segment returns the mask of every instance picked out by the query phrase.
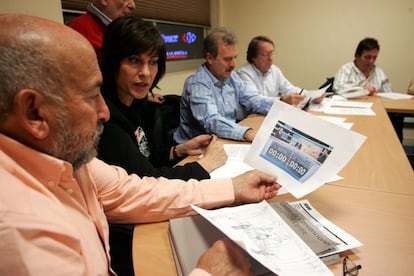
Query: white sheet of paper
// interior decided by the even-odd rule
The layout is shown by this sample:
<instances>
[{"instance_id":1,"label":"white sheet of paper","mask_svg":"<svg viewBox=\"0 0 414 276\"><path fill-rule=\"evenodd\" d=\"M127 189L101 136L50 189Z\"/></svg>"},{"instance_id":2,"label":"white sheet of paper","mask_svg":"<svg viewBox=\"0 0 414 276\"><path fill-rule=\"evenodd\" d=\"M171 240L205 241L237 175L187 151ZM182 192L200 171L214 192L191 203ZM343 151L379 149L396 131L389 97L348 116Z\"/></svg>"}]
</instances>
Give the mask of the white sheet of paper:
<instances>
[{"instance_id":1,"label":"white sheet of paper","mask_svg":"<svg viewBox=\"0 0 414 276\"><path fill-rule=\"evenodd\" d=\"M338 107L327 107L324 112L327 114L331 114L348 115L359 115L370 116L374 116L376 115L374 111L370 108L356 108Z\"/></svg>"},{"instance_id":2,"label":"white sheet of paper","mask_svg":"<svg viewBox=\"0 0 414 276\"><path fill-rule=\"evenodd\" d=\"M334 275L316 255L299 237L265 200L260 203L256 203L227 208L222 208L214 210L206 210L193 205L192 208L220 230L228 237L240 246L250 255L271 271L282 276L287 275L291 276L302 275Z\"/></svg>"},{"instance_id":3,"label":"white sheet of paper","mask_svg":"<svg viewBox=\"0 0 414 276\"><path fill-rule=\"evenodd\" d=\"M310 111L323 112L330 114L358 115L376 115L371 109L373 104L372 102L368 102L350 101L338 95L334 95L334 96L330 98L326 98L319 104L312 104L309 109Z\"/></svg>"},{"instance_id":4,"label":"white sheet of paper","mask_svg":"<svg viewBox=\"0 0 414 276\"><path fill-rule=\"evenodd\" d=\"M223 146L228 156L226 163L222 166L214 170L210 173L210 177L214 179L219 178L224 178L233 177L253 169L250 165L246 164L243 160L245 156L250 148L251 144L224 144Z\"/></svg>"},{"instance_id":5,"label":"white sheet of paper","mask_svg":"<svg viewBox=\"0 0 414 276\"><path fill-rule=\"evenodd\" d=\"M311 192L332 179L348 162L363 143L367 137L310 114L280 101L276 100L261 126L244 161L249 165L260 170L277 177L280 184L295 197L299 198Z\"/></svg>"},{"instance_id":6,"label":"white sheet of paper","mask_svg":"<svg viewBox=\"0 0 414 276\"><path fill-rule=\"evenodd\" d=\"M244 159L250 148L251 144L224 144L223 146L225 151L228 157L225 164L220 167L213 170L210 174L211 179L225 178L229 178L237 176L251 170L254 170L254 168L244 162ZM285 194L289 192L282 186L278 191L278 195ZM342 179L344 179L339 176L335 176L331 181L336 181Z\"/></svg>"},{"instance_id":7,"label":"white sheet of paper","mask_svg":"<svg viewBox=\"0 0 414 276\"><path fill-rule=\"evenodd\" d=\"M244 162L245 157L249 150L251 145L249 144L224 144L223 146L225 151L228 156L226 163L218 168L210 172L210 177L213 179L234 177L241 174L254 169L254 168ZM329 179L327 183L336 181L344 179L340 176L336 175ZM289 192L283 187L281 187L278 192L278 195L284 194Z\"/></svg>"},{"instance_id":8,"label":"white sheet of paper","mask_svg":"<svg viewBox=\"0 0 414 276\"><path fill-rule=\"evenodd\" d=\"M338 245L326 252L320 254L317 256L322 257L352 249L362 246L362 243L354 237L345 231L334 224L323 216L312 206L308 200L299 200L301 201L291 202L290 205L294 207L301 213L313 222L313 224L319 228L319 230L332 240L338 243Z\"/></svg>"},{"instance_id":9,"label":"white sheet of paper","mask_svg":"<svg viewBox=\"0 0 414 276\"><path fill-rule=\"evenodd\" d=\"M353 125L353 123L351 123L345 122L345 118L335 117L330 116L326 116L318 115L318 117L326 120L343 127L347 129L351 129Z\"/></svg>"},{"instance_id":10,"label":"white sheet of paper","mask_svg":"<svg viewBox=\"0 0 414 276\"><path fill-rule=\"evenodd\" d=\"M302 108L309 100L311 101L322 96L325 92L329 85L327 86L317 90L305 90L303 93L305 96L304 100L301 101L298 106Z\"/></svg>"},{"instance_id":11,"label":"white sheet of paper","mask_svg":"<svg viewBox=\"0 0 414 276\"><path fill-rule=\"evenodd\" d=\"M345 107L365 108L370 108L374 105L373 104L372 102L365 102L351 101L345 100L347 101L341 101L329 100L331 101L327 101L327 105L330 107L336 106Z\"/></svg>"},{"instance_id":12,"label":"white sheet of paper","mask_svg":"<svg viewBox=\"0 0 414 276\"><path fill-rule=\"evenodd\" d=\"M381 93L376 93L376 95L382 97L382 98L391 99L410 99L414 98L414 96L412 95L400 93L394 92L379 92Z\"/></svg>"}]
</instances>

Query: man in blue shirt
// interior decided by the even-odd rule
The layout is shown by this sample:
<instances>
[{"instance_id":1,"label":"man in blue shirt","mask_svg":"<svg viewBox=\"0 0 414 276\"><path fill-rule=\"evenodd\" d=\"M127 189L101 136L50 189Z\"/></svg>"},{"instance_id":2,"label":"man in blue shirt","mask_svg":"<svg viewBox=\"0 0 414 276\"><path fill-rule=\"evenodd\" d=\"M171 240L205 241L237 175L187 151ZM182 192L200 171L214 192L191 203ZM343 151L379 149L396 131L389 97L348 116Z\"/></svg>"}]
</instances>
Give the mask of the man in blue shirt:
<instances>
[{"instance_id":1,"label":"man in blue shirt","mask_svg":"<svg viewBox=\"0 0 414 276\"><path fill-rule=\"evenodd\" d=\"M248 85L233 71L236 66L236 59L238 54L235 35L223 28L217 28L210 33L205 39L203 52L206 62L199 67L196 73L189 77L185 82L181 100L180 113L180 124L174 134L174 140L178 143L182 143L200 134L210 133L215 134L220 137L234 140L247 141L252 141L257 131L253 128L238 125L237 122L245 118L247 114L254 113L267 114L275 100L265 96L259 95L257 90Z\"/></svg>"}]
</instances>

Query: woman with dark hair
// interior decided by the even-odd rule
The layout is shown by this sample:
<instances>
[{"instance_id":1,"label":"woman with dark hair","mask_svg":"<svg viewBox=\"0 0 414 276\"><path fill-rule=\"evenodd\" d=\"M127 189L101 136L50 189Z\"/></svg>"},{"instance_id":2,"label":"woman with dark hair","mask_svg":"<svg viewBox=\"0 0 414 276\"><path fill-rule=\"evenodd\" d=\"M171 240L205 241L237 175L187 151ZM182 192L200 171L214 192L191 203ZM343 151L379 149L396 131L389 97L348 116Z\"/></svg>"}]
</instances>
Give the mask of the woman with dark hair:
<instances>
[{"instance_id":1,"label":"woman with dark hair","mask_svg":"<svg viewBox=\"0 0 414 276\"><path fill-rule=\"evenodd\" d=\"M225 163L227 157L221 143L217 142L215 137L208 135L201 135L183 144L175 145L172 139L165 129L156 128L156 122L166 118L160 118L158 110L160 106L146 100L148 93L151 93L165 73L166 67L166 47L163 39L152 23L143 21L136 16L125 16L113 21L108 27L105 33L101 50L100 65L103 76L103 85L101 90L111 112L111 118L105 125L105 129L99 145L98 156L106 162L124 167L130 173L135 173L141 176L148 176L187 179L191 178L202 179L209 178L209 172ZM203 153L203 157L194 162L181 166L172 167L179 159L188 155L199 155Z\"/></svg>"},{"instance_id":2,"label":"woman with dark hair","mask_svg":"<svg viewBox=\"0 0 414 276\"><path fill-rule=\"evenodd\" d=\"M98 148L98 157L108 163L123 167L130 173L134 173L142 177L146 176L176 178L187 180L191 178L202 179L210 178L209 172L222 165L226 161L227 157L222 145L215 136L201 135L183 144L175 145L171 136L161 123L165 120L160 114L160 109L166 103L160 104L147 101L148 93L151 93L165 73L166 69L166 47L163 39L152 23L146 22L134 15L117 18L106 29L103 40L100 58L100 65L103 77L103 83L101 90L110 111L110 120L104 124L104 128ZM124 225L110 224L110 237L112 266L119 275L132 275L132 247L133 225ZM196 161L182 166L172 167L179 159L188 155L200 155L204 155Z\"/></svg>"}]
</instances>

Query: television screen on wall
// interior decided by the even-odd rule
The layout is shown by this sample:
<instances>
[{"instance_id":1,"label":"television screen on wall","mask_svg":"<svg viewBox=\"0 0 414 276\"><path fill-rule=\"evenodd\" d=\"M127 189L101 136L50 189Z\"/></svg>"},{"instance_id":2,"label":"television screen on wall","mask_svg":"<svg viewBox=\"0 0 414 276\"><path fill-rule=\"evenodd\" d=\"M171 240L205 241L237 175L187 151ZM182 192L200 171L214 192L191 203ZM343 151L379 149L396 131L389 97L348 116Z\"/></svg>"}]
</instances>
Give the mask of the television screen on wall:
<instances>
[{"instance_id":1,"label":"television screen on wall","mask_svg":"<svg viewBox=\"0 0 414 276\"><path fill-rule=\"evenodd\" d=\"M182 60L199 59L203 58L202 53L203 43L206 27L201 26L187 25L183 25L167 23L163 23L157 22L156 25L166 43L167 51L167 61Z\"/></svg>"}]
</instances>

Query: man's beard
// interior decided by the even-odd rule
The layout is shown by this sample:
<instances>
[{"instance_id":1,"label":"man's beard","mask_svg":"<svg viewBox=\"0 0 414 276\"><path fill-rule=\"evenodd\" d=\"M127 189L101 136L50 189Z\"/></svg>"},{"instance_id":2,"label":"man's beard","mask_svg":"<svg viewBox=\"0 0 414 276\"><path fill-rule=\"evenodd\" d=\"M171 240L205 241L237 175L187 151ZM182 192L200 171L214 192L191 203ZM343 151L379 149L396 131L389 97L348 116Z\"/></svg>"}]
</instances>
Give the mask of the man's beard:
<instances>
[{"instance_id":1,"label":"man's beard","mask_svg":"<svg viewBox=\"0 0 414 276\"><path fill-rule=\"evenodd\" d=\"M71 163L74 169L78 169L81 165L85 164L97 156L97 148L100 136L103 131L103 122L99 121L96 128L91 136L87 136L79 132L74 129L76 126L71 129L72 125L69 118L60 112L60 114L56 114L57 124L56 131L53 140L53 145L50 150L50 154L58 158Z\"/></svg>"}]
</instances>

